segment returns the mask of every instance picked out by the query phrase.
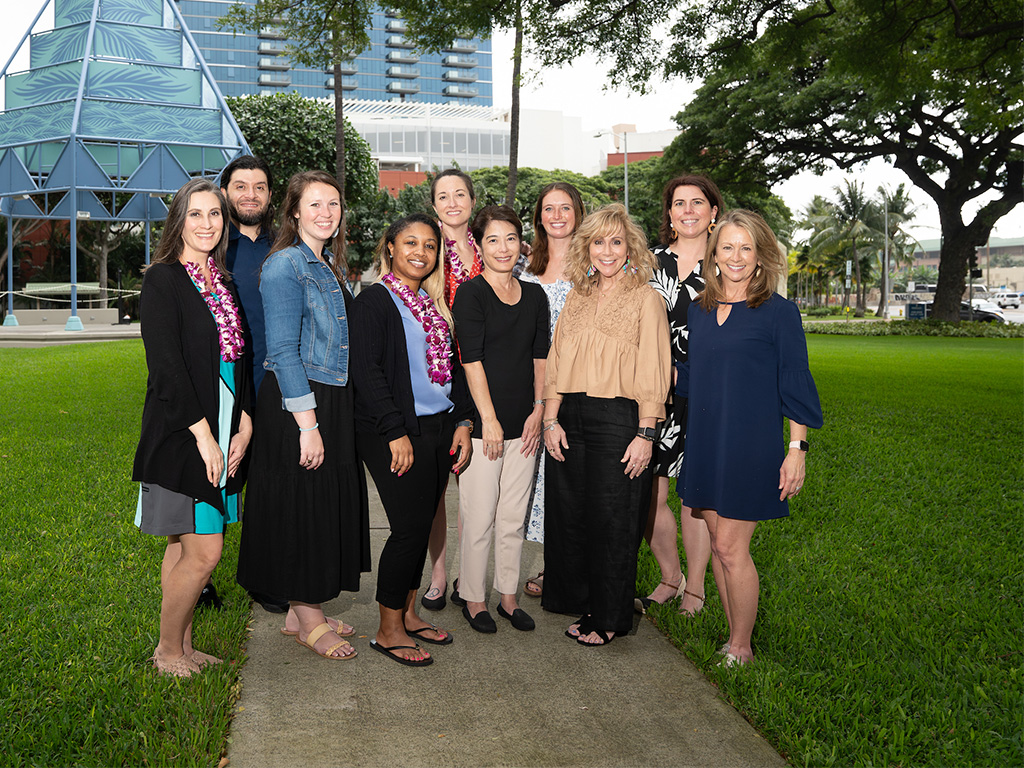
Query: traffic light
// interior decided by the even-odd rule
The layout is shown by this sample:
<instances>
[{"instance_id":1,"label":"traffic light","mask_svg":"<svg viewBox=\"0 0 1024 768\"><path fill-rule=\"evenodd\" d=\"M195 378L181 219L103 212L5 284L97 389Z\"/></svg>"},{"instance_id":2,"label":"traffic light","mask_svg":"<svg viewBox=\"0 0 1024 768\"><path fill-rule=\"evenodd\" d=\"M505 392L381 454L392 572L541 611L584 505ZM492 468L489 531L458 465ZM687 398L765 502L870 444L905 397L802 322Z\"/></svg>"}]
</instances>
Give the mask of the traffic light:
<instances>
[{"instance_id":1,"label":"traffic light","mask_svg":"<svg viewBox=\"0 0 1024 768\"><path fill-rule=\"evenodd\" d=\"M983 274L982 270L978 266L977 253L973 252L969 258L969 275L970 279L981 278Z\"/></svg>"}]
</instances>

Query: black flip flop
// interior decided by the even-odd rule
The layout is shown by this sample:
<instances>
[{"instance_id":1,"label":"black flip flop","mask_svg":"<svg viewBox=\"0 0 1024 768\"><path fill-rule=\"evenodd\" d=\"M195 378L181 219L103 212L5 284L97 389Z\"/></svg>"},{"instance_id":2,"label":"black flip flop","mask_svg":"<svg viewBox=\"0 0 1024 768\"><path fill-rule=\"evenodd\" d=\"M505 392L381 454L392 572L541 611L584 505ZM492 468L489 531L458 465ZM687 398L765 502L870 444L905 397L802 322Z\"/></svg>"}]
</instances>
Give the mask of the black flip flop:
<instances>
[{"instance_id":1,"label":"black flip flop","mask_svg":"<svg viewBox=\"0 0 1024 768\"><path fill-rule=\"evenodd\" d=\"M581 631L581 636L576 639L577 643L586 647L602 647L614 641L615 635L609 636L608 632L590 627L590 631L585 633ZM600 643L587 643L582 640L582 634L590 634L591 632L595 633L604 641Z\"/></svg>"},{"instance_id":2,"label":"black flip flop","mask_svg":"<svg viewBox=\"0 0 1024 768\"><path fill-rule=\"evenodd\" d=\"M420 667L427 666L433 663L433 658L429 657L421 660L410 660L394 654L393 651L404 649L418 649L418 646L408 646L404 645L388 647L380 646L375 640L371 640L369 646L397 662L403 665L413 667Z\"/></svg>"},{"instance_id":3,"label":"black flip flop","mask_svg":"<svg viewBox=\"0 0 1024 768\"><path fill-rule=\"evenodd\" d=\"M416 630L412 630L406 629L406 634L414 637L420 641L435 645L450 645L453 641L453 637L450 632L441 640L425 637L422 633L428 631L441 632L446 630L440 630L434 625L427 626Z\"/></svg>"},{"instance_id":4,"label":"black flip flop","mask_svg":"<svg viewBox=\"0 0 1024 768\"><path fill-rule=\"evenodd\" d=\"M564 631L565 636L571 639L577 639L580 634L588 634L593 630L589 628L589 621L592 617L589 615L583 615L575 623L578 627L577 634L572 634L568 629Z\"/></svg>"}]
</instances>

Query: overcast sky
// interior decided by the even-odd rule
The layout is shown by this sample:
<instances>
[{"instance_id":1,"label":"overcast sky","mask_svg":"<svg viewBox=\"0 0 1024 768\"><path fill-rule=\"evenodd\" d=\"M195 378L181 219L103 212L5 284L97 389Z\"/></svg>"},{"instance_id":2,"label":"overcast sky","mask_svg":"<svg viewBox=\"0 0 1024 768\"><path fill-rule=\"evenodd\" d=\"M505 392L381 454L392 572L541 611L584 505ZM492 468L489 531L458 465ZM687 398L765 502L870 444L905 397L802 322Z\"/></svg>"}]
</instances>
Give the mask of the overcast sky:
<instances>
[{"instance_id":1,"label":"overcast sky","mask_svg":"<svg viewBox=\"0 0 1024 768\"><path fill-rule=\"evenodd\" d=\"M607 66L599 63L592 57L583 57L574 66L541 73L527 64L528 81L522 92L522 106L526 108L562 111L565 115L580 117L585 131L609 127L617 123L634 123L640 133L676 127L673 118L692 96L695 86L680 80L655 84L650 94L642 96L623 90L605 90ZM820 177L807 173L799 175L774 189L797 215L815 194L828 195L848 177L862 182L870 193L883 183L892 188L904 181L911 189L911 197L919 207L915 237L921 240L938 238L939 233L937 212L926 195L912 187L904 175L879 161L849 175L834 170ZM42 0L6 0L0 34L0 65L6 62L42 4ZM499 107L509 107L511 95L511 36L500 32L493 40L494 103ZM1002 219L993 232L993 237L1024 237L1024 206L1018 206L1012 213ZM52 27L52 12L48 9L40 23L39 30ZM27 68L27 59L23 50L11 71Z\"/></svg>"}]
</instances>

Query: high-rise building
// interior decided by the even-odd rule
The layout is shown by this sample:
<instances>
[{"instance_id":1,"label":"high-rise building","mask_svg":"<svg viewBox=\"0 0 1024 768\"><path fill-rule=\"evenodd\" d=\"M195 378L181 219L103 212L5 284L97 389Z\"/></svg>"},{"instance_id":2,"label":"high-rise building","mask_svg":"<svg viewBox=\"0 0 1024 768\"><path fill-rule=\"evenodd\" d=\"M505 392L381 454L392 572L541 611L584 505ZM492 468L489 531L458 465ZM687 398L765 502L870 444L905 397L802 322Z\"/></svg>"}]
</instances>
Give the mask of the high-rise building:
<instances>
[{"instance_id":1,"label":"high-rise building","mask_svg":"<svg viewBox=\"0 0 1024 768\"><path fill-rule=\"evenodd\" d=\"M489 40L457 38L440 54L419 54L406 39L407 25L397 14L385 8L379 8L374 12L370 31L371 47L342 65L342 85L346 99L462 105L488 107L492 105L491 49ZM333 69L309 68L296 64L283 52L288 42L274 26L237 34L217 28L216 21L238 2L253 5L258 0L177 0L180 10L222 92L227 96L286 91L295 91L306 97L323 98L332 96L334 84Z\"/></svg>"}]
</instances>

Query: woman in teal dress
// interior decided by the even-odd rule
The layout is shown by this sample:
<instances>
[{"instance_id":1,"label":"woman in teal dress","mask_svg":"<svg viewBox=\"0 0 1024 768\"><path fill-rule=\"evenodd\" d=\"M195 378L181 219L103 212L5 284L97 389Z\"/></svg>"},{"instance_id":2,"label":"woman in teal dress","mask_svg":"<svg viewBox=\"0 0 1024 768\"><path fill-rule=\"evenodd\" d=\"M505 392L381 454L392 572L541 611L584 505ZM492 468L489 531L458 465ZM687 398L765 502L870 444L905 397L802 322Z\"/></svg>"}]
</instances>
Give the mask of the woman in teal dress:
<instances>
[{"instance_id":1,"label":"woman in teal dress","mask_svg":"<svg viewBox=\"0 0 1024 768\"><path fill-rule=\"evenodd\" d=\"M193 179L180 189L171 203L163 235L143 281L140 300L142 329L148 372L140 440L134 460L133 479L141 483L135 523L146 533L168 537L161 570L162 597L159 641L151 661L160 673L187 678L204 666L222 661L191 646L192 610L220 557L226 524L237 520L237 496L244 482L239 469L252 433L249 398L251 368L243 340L243 327L224 261L227 243L227 207L218 187L205 179Z\"/></svg>"}]
</instances>

